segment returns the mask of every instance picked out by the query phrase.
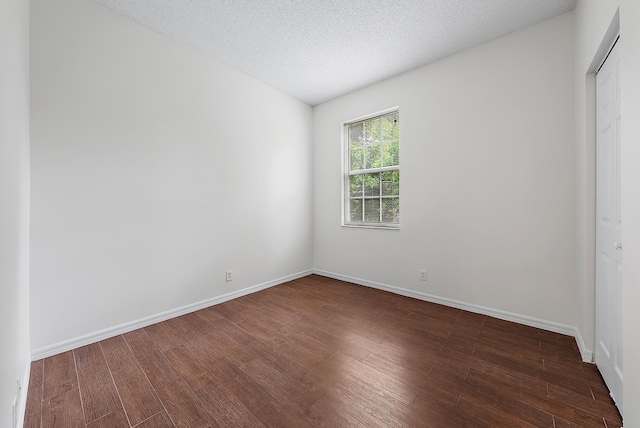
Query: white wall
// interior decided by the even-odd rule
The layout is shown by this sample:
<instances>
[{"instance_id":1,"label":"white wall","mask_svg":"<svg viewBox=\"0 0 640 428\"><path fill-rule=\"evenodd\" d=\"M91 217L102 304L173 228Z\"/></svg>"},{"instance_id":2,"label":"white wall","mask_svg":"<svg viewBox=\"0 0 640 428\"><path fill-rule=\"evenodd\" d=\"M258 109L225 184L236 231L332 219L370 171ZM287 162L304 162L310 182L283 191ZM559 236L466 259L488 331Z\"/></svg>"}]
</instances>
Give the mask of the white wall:
<instances>
[{"instance_id":1,"label":"white wall","mask_svg":"<svg viewBox=\"0 0 640 428\"><path fill-rule=\"evenodd\" d=\"M416 292L575 327L575 215L573 133L573 15L569 13L326 103L314 108L314 260L316 269L403 288ZM341 122L393 106L401 107L401 231L349 229L340 227ZM419 281L418 270L428 269L428 282Z\"/></svg>"},{"instance_id":2,"label":"white wall","mask_svg":"<svg viewBox=\"0 0 640 428\"><path fill-rule=\"evenodd\" d=\"M29 2L25 0L3 0L0 4L0 345L0 427L11 427L13 423L12 407L17 393L17 378L23 382L30 360L29 333L29 124Z\"/></svg>"},{"instance_id":3,"label":"white wall","mask_svg":"<svg viewBox=\"0 0 640 428\"><path fill-rule=\"evenodd\" d=\"M31 299L33 351L60 342L310 269L312 265L311 230L311 107L87 0L32 0L31 60L32 214L31 248L32 288ZM225 283L224 271L232 268L234 281Z\"/></svg>"}]
</instances>

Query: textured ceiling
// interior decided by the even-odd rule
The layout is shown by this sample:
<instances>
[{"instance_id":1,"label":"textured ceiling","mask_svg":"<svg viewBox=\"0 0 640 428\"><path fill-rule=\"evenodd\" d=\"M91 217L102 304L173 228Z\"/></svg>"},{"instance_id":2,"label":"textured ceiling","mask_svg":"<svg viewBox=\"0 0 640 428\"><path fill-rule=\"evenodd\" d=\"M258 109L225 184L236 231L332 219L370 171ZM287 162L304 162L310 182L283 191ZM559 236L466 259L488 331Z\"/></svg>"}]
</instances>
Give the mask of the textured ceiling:
<instances>
[{"instance_id":1,"label":"textured ceiling","mask_svg":"<svg viewBox=\"0 0 640 428\"><path fill-rule=\"evenodd\" d=\"M544 20L573 9L577 0L229 0L95 0L96 2L212 57L269 85L312 105L317 104Z\"/></svg>"}]
</instances>

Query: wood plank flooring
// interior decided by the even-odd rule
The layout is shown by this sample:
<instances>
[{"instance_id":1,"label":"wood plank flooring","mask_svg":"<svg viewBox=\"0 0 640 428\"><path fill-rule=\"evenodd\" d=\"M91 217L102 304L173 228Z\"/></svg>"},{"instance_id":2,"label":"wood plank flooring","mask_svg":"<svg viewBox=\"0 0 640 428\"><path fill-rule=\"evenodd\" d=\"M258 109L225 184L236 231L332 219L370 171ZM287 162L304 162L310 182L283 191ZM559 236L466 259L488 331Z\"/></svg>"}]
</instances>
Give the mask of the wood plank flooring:
<instances>
[{"instance_id":1,"label":"wood plank flooring","mask_svg":"<svg viewBox=\"0 0 640 428\"><path fill-rule=\"evenodd\" d=\"M620 417L595 366L582 363L574 338L318 276L311 276L32 363L24 427L111 427L362 427L564 427L612 428L622 426Z\"/></svg>"}]
</instances>

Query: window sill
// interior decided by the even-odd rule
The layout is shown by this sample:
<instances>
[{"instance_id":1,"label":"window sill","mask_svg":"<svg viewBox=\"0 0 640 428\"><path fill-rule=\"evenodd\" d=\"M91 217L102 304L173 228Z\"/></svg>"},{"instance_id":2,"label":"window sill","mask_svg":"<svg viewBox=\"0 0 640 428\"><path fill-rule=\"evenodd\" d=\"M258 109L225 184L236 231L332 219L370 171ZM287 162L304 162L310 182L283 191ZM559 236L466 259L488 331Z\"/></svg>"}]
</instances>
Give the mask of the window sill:
<instances>
[{"instance_id":1,"label":"window sill","mask_svg":"<svg viewBox=\"0 0 640 428\"><path fill-rule=\"evenodd\" d=\"M400 230L400 225L395 224L391 225L375 224L360 224L346 223L341 225L341 227L349 228L364 229L373 229L394 230Z\"/></svg>"}]
</instances>

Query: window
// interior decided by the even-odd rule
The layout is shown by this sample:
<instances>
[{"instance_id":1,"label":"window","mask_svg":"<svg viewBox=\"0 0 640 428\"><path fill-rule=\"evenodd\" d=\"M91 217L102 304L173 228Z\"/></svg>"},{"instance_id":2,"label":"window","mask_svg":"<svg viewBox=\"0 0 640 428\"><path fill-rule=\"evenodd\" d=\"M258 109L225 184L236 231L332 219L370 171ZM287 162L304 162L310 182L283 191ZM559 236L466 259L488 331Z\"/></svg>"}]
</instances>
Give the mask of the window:
<instances>
[{"instance_id":1,"label":"window","mask_svg":"<svg viewBox=\"0 0 640 428\"><path fill-rule=\"evenodd\" d=\"M344 124L344 144L346 152L346 159L344 179L344 218L343 225L371 227L398 228L400 221L400 204L399 129L399 112L395 110L383 114Z\"/></svg>"}]
</instances>

